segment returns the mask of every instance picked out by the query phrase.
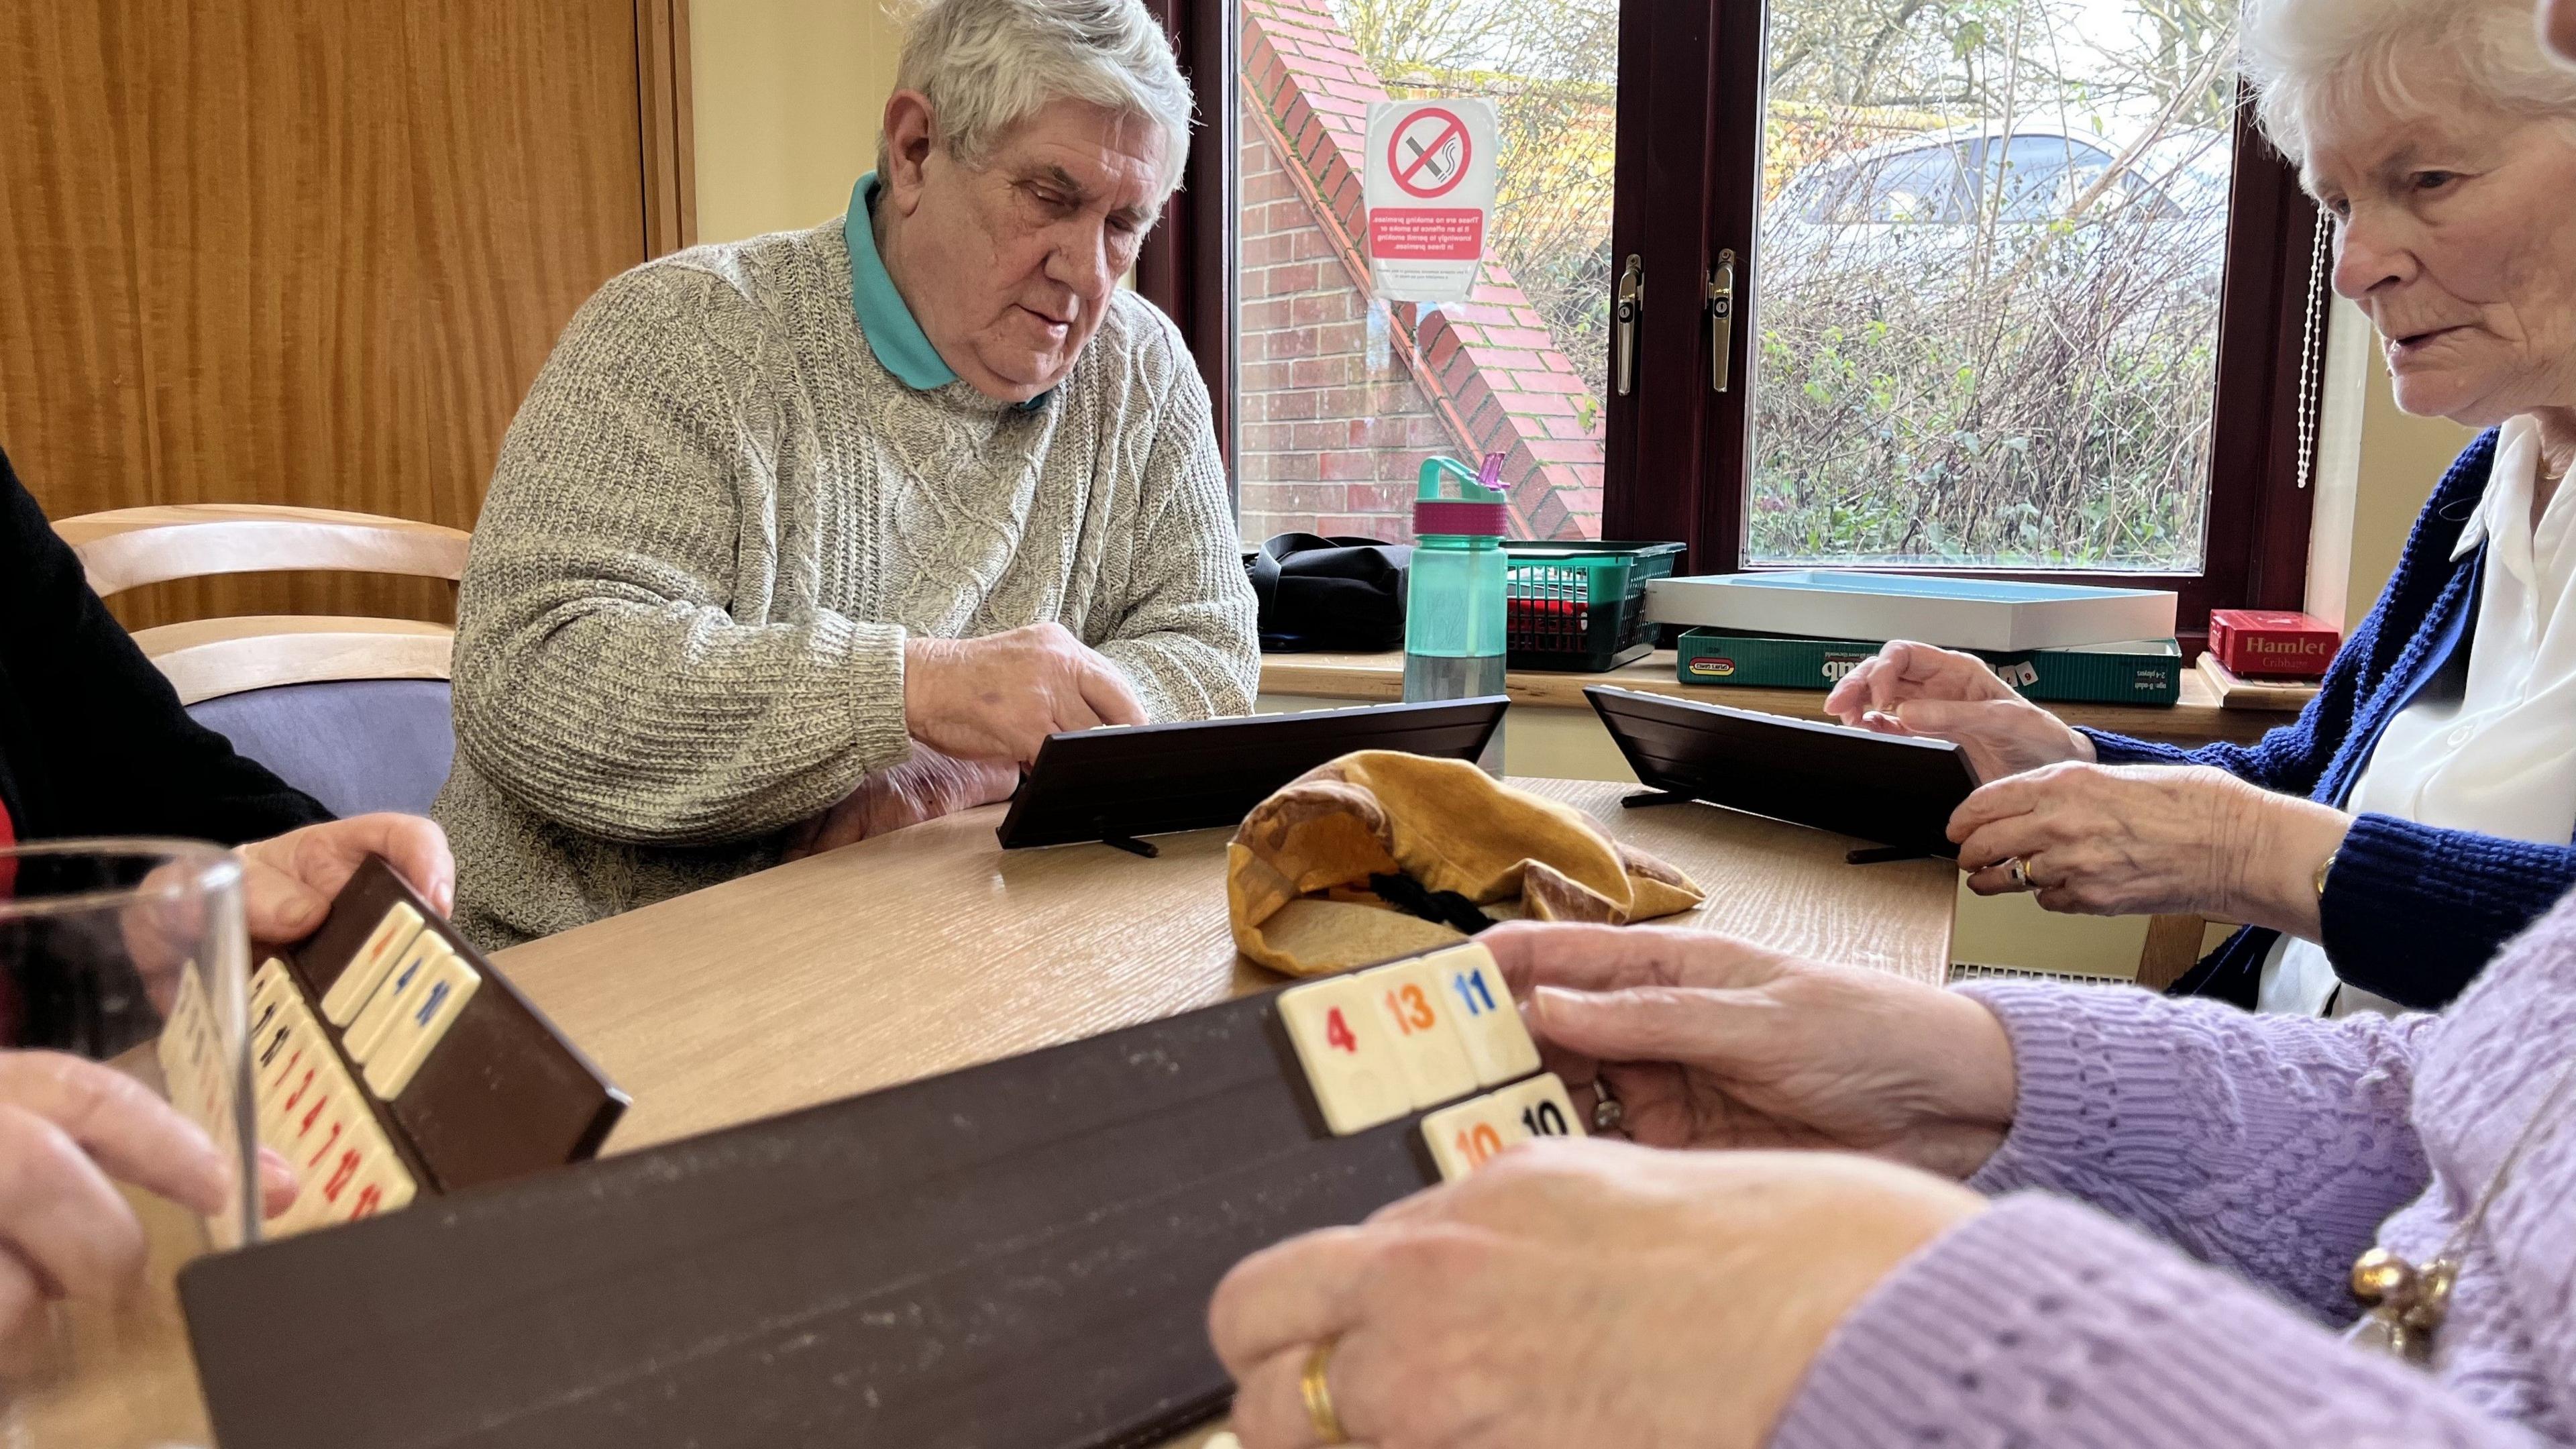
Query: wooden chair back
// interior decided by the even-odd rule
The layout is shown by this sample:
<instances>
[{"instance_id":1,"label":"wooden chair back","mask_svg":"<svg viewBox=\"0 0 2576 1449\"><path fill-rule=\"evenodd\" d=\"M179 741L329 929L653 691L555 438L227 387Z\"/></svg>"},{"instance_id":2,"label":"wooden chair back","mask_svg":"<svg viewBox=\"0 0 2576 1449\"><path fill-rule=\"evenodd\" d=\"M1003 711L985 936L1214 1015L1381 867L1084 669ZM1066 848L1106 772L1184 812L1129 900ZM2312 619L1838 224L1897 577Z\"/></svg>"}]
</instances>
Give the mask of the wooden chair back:
<instances>
[{"instance_id":1,"label":"wooden chair back","mask_svg":"<svg viewBox=\"0 0 2576 1449\"><path fill-rule=\"evenodd\" d=\"M450 679L454 631L448 626L417 621L344 616L258 615L183 622L135 631L135 642L171 682L184 706L275 686L357 680Z\"/></svg>"},{"instance_id":2,"label":"wooden chair back","mask_svg":"<svg viewBox=\"0 0 2576 1449\"><path fill-rule=\"evenodd\" d=\"M158 582L224 574L275 571L361 572L460 580L470 534L445 526L368 514L277 505L191 504L122 509L64 519L54 526L80 559L91 585L102 597ZM446 626L402 620L332 616L256 615L192 621L140 630L133 637L189 704L281 685L356 680L449 678L453 631Z\"/></svg>"},{"instance_id":3,"label":"wooden chair back","mask_svg":"<svg viewBox=\"0 0 2576 1449\"><path fill-rule=\"evenodd\" d=\"M425 813L453 765L449 686L454 635L449 626L398 619L327 616L259 615L198 620L139 630L134 641L171 682L190 715L339 815L386 809ZM153 583L212 575L272 571L368 572L459 581L466 558L468 534L437 525L349 512L269 505L176 505L121 510L66 519L55 525L102 597Z\"/></svg>"},{"instance_id":4,"label":"wooden chair back","mask_svg":"<svg viewBox=\"0 0 2576 1449\"><path fill-rule=\"evenodd\" d=\"M2141 953L2137 979L2138 985L2160 993L2191 970L2201 959L2209 926L2215 924L2196 913L2151 916Z\"/></svg>"},{"instance_id":5,"label":"wooden chair back","mask_svg":"<svg viewBox=\"0 0 2576 1449\"><path fill-rule=\"evenodd\" d=\"M69 518L54 527L80 558L93 588L104 597L152 583L224 574L301 570L378 573L460 580L470 534L436 524L360 513L276 505L194 504L121 509Z\"/></svg>"}]
</instances>

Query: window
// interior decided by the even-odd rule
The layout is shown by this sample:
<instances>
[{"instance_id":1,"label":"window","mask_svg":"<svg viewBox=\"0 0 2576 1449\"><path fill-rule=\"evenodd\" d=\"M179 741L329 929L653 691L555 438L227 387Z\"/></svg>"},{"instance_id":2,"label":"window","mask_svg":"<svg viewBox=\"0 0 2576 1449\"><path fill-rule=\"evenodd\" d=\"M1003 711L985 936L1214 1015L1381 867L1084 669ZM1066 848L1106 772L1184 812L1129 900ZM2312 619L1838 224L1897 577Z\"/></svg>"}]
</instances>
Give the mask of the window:
<instances>
[{"instance_id":1,"label":"window","mask_svg":"<svg viewBox=\"0 0 2576 1449\"><path fill-rule=\"evenodd\" d=\"M1428 453L1446 453L1470 462L1499 451L1518 535L1599 536L1606 455L1618 10L1615 0L1543 0L1513 5L1391 0L1232 0L1240 61L1235 94L1237 353L1233 390L1239 517L1247 541L1292 531L1408 540L1417 468ZM1498 194L1481 281L1472 300L1446 307L1390 303L1370 294L1359 192L1367 106L1372 100L1480 96L1495 103L1501 147Z\"/></svg>"},{"instance_id":2,"label":"window","mask_svg":"<svg viewBox=\"0 0 2576 1449\"><path fill-rule=\"evenodd\" d=\"M1426 453L1506 453L1516 532L1686 540L1695 571L1830 564L2128 581L2182 592L2188 631L2209 606L2297 604L2303 591L2307 501L2298 480L2304 369L2315 360L2319 230L2287 167L2250 133L2230 71L2235 6L2226 0L1999 0L1971 7L1875 0L1164 0L1210 116L1160 285L1149 252L1145 289L1183 317L1225 414L1245 539L1293 530L1403 538L1415 467ZM1390 305L1368 296L1358 178L1368 101L1465 94L1493 99L1503 122L1502 189L1478 295L1451 309ZM1613 290L1633 265L1647 290L1630 390L1614 385ZM1720 326L1711 293L1732 258L1731 323Z\"/></svg>"},{"instance_id":3,"label":"window","mask_svg":"<svg viewBox=\"0 0 2576 1449\"><path fill-rule=\"evenodd\" d=\"M1867 563L2177 572L2198 570L2203 550L2226 232L2233 90L2220 81L2233 30L2214 14L2183 28L2169 7L2134 9L2128 0L2011 0L1970 11L1909 5L1878 20L1870 0L1778 0L1772 11L1764 133L1766 176L1785 177L1781 202L1765 207L1757 241L1751 471L1742 559L1751 564ZM1801 207L1790 200L1810 172L1850 172L1843 205Z\"/></svg>"}]
</instances>

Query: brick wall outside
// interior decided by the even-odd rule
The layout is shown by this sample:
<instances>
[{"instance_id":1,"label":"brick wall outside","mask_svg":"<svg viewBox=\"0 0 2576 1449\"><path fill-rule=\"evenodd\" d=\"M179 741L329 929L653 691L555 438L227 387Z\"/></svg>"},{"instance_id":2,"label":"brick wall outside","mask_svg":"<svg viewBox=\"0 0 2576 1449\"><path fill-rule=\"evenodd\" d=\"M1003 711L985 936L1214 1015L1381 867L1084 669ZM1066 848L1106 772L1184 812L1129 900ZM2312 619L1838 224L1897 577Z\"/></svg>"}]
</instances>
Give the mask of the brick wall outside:
<instances>
[{"instance_id":1,"label":"brick wall outside","mask_svg":"<svg viewBox=\"0 0 2576 1449\"><path fill-rule=\"evenodd\" d=\"M1269 141L1246 119L1240 151L1238 447L1241 534L1249 544L1290 530L1411 541L1410 510L1418 467L1426 455L1461 451L1392 345L1390 309L1379 307L1372 328L1371 307L1285 173Z\"/></svg>"},{"instance_id":2,"label":"brick wall outside","mask_svg":"<svg viewBox=\"0 0 2576 1449\"><path fill-rule=\"evenodd\" d=\"M1440 308L1368 304L1360 158L1368 104L1388 94L1323 0L1243 0L1242 93L1240 474L1242 534L1250 542L1287 530L1409 537L1407 510L1421 458L1437 450L1473 464L1488 451L1504 454L1502 480L1516 537L1599 537L1604 464L1600 409L1505 266L1489 251L1469 300Z\"/></svg>"}]
</instances>

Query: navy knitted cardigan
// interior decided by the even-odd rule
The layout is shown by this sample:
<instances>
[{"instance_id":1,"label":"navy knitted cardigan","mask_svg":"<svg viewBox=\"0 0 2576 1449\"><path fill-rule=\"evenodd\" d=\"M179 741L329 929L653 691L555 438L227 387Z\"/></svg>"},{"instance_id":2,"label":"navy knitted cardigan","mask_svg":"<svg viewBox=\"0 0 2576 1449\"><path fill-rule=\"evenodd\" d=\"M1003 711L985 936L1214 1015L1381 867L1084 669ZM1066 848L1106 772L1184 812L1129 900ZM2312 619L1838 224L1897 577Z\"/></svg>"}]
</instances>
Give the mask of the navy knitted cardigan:
<instances>
[{"instance_id":1,"label":"navy knitted cardigan","mask_svg":"<svg viewBox=\"0 0 2576 1449\"><path fill-rule=\"evenodd\" d=\"M2451 559L2462 529L2476 514L2492 470L2499 434L2489 430L2453 463L2419 516L2398 566L2373 611L2352 632L2297 723L2273 730L2252 746L2217 744L2190 751L2087 729L2103 764L2212 765L2263 787L2343 807L2384 729L2472 638L2485 548ZM2576 884L2576 846L2532 844L2365 813L2355 821L2329 874L2321 907L2323 945L2339 978L2410 1008L2439 1009L2459 994L2501 946ZM2204 995L2251 1007L2276 931L2243 928L2172 988L2176 995Z\"/></svg>"}]
</instances>

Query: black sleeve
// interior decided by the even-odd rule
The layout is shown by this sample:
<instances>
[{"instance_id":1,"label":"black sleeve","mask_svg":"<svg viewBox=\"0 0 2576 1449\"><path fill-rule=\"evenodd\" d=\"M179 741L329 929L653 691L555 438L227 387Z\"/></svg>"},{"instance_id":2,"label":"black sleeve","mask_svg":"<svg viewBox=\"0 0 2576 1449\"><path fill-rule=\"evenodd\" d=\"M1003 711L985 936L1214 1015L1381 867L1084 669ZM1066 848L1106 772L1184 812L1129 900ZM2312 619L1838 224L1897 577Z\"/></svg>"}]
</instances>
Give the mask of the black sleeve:
<instances>
[{"instance_id":1,"label":"black sleeve","mask_svg":"<svg viewBox=\"0 0 2576 1449\"><path fill-rule=\"evenodd\" d=\"M175 692L88 585L81 565L0 453L0 769L21 839L95 835L166 835L237 844L332 818L320 803L234 751L228 739L189 718Z\"/></svg>"}]
</instances>

